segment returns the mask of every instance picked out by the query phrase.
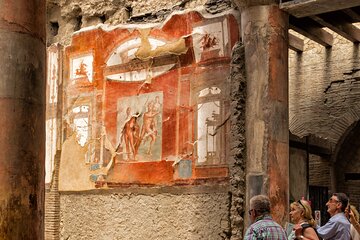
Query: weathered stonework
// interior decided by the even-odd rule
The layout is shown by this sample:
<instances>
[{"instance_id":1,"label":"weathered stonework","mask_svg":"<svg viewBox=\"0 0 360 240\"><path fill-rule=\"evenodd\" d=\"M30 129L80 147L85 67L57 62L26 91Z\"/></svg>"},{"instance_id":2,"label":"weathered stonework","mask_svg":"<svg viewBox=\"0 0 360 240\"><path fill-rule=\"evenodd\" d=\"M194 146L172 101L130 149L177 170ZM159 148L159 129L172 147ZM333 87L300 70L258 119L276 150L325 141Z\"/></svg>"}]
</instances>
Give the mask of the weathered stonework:
<instances>
[{"instance_id":1,"label":"weathered stonework","mask_svg":"<svg viewBox=\"0 0 360 240\"><path fill-rule=\"evenodd\" d=\"M358 77L360 66L359 58L360 54L358 46L347 41L336 34L335 43L332 48L327 49L309 40L305 45L305 51L301 54L297 54L291 51L289 57L289 79L290 83L289 87L290 105L290 131L297 136L302 137L311 133L317 136L328 140L335 146L348 127L359 119L360 114L359 99L359 88L360 84Z\"/></svg>"},{"instance_id":2,"label":"weathered stonework","mask_svg":"<svg viewBox=\"0 0 360 240\"><path fill-rule=\"evenodd\" d=\"M230 171L230 188L229 195L230 199L229 206L229 229L227 233L228 238L234 240L242 239L244 227L245 201L244 203L245 193L245 176L246 154L245 129L245 114L246 92L245 61L245 53L243 44L238 43L233 49L230 79L231 77L231 90L232 88L231 97L232 101L231 105L232 109L232 113L230 117L231 125L231 133L230 137L231 147L230 161L229 165Z\"/></svg>"},{"instance_id":3,"label":"weathered stonework","mask_svg":"<svg viewBox=\"0 0 360 240\"><path fill-rule=\"evenodd\" d=\"M246 140L247 144L246 185L247 206L249 206L249 200L253 195L264 194L270 197L273 219L284 225L288 218L289 178L288 180L289 152L288 109L288 71L287 66L288 44L288 16L275 5L261 6L249 6L241 14L242 35L245 48L246 74L247 81L246 118Z\"/></svg>"},{"instance_id":4,"label":"weathered stonework","mask_svg":"<svg viewBox=\"0 0 360 240\"><path fill-rule=\"evenodd\" d=\"M344 173L349 172L359 172L359 167L351 160L358 159L357 153L343 149L347 144L355 147L355 145L343 142L347 135L353 131L356 124L360 118L360 84L359 80L360 58L360 53L358 45L350 42L338 35L334 34L334 45L330 48L325 48L317 44L310 40L305 40L305 51L300 54L290 51L289 54L289 110L290 120L289 125L291 133L296 135L302 137L312 134L329 142L332 153L331 159L326 159L316 156L310 157L310 185L328 187L330 191L343 191L350 195L355 205L359 205L358 198L359 192L354 185L357 181L344 182Z\"/></svg>"},{"instance_id":5,"label":"weathered stonework","mask_svg":"<svg viewBox=\"0 0 360 240\"><path fill-rule=\"evenodd\" d=\"M45 88L46 84L45 75L46 50L45 41L45 0L31 0L29 1L1 1L0 16L0 50L1 54L0 63L0 107L1 111L0 120L1 131L0 140L0 147L1 151L0 162L0 239L36 239L40 240L44 239L43 233L44 227L44 177L45 137Z\"/></svg>"},{"instance_id":6,"label":"weathered stonework","mask_svg":"<svg viewBox=\"0 0 360 240\"><path fill-rule=\"evenodd\" d=\"M220 14L205 20L196 12L185 11L191 21L177 13L173 21L165 20L164 33L154 28L150 35L152 39L159 36L170 43L161 47L163 53L180 55L177 65L186 68L183 72L170 70L167 75L183 73L178 84L173 84L174 77L162 77L167 83L157 82L161 77L154 76L146 85L137 83L130 84L122 79L106 79L108 72L102 73L105 63L109 59L117 44L122 43L128 33L138 38L146 36L145 26L135 25L127 32L125 25L115 30L123 33L111 32L111 28L93 28L93 36L84 29L74 35L71 45L65 50L64 93L65 110L63 128L66 132L60 164L60 204L55 201L59 196L50 190L48 196L55 206L48 206L47 212L53 211L53 215L48 216L47 234L55 239L58 233L54 232L57 222L52 220L60 207L60 239L67 239L242 239L243 228L245 176L245 97L244 56L243 47L236 46L231 65L231 76L227 78L229 71L231 47L239 40L238 28L235 17L227 17L220 21L214 18L227 14ZM97 175L95 181L89 181L89 172L99 169L90 169L94 165L104 167L98 158L85 163L84 157L87 146L80 146L70 129L72 114L84 101L78 95L95 96L90 109L94 112L90 119L95 130L90 140L91 144L102 139L107 134L112 142L116 141L116 109L109 111L112 115L103 122L94 123L102 113L101 107L110 107L124 100L116 102L119 93L126 97L150 93L155 90L164 92L164 115L163 120L168 124L178 117L181 121L179 137L175 138L176 134L169 134L175 127L165 129L162 159L155 158L153 171L146 168L152 162L139 159L122 159L123 153L116 154L114 149L110 149L107 141L101 156L108 157L104 152L108 150L115 155L117 169L111 169L112 175L105 180L106 175ZM226 130L226 145L220 156L225 160L218 166L194 166L186 176L181 175L179 164L168 153L173 147L170 143L180 144L179 153L186 155L188 163L192 158L192 154L183 154L186 149L192 150L199 140L191 138L197 133L185 132L194 130L192 116L196 102L190 102L190 97L196 96L196 91L211 88L211 95L217 95L215 86L221 86L225 106L221 112L224 116L214 135ZM114 24L108 17L84 15L91 7L89 2L81 4L70 3L69 8L63 6L60 11L55 9L59 6L53 5L54 21L59 18L68 20L69 28L58 29L59 36L52 38L65 44L69 43L69 34L76 28L81 28L103 22ZM144 5L140 14L134 15L134 8L129 7L123 12L126 22L160 22L175 9L187 8L192 4L201 4L194 1L185 1L180 4L159 6L159 11L148 14ZM218 22L226 30L224 40L217 41L215 51L207 52L207 46L198 47L185 38L202 39L196 36L203 31L201 21L214 27L204 27L205 31L218 37ZM206 13L219 13L232 7L230 1L208 1L205 6ZM74 69L73 64L78 58L82 59L87 67L94 66L94 76L81 73L81 64ZM178 19L190 25L194 20L197 31L192 37L190 27L179 26L171 30L172 22ZM137 53L137 61L148 61L149 48L142 48ZM175 90L180 85L181 97L178 102L172 100ZM96 94L83 94L93 82ZM179 116L171 113L174 102L179 105ZM86 62L90 52L94 53L94 64ZM191 69L190 60L199 65L193 72ZM175 46L173 38L177 39L186 35L179 44ZM85 193L80 191L96 188L103 188ZM100 95L108 92L114 96L102 97ZM165 191L159 190L167 185L171 190ZM98 43L104 35L104 41L102 45ZM165 166L168 171L158 171ZM196 49L183 56L191 48ZM205 186L207 190L195 190ZM126 15L130 8L133 14ZM203 87L206 82L213 85ZM229 88L233 91L231 100ZM100 128L102 123L106 133ZM98 8L93 12L102 12ZM81 14L81 26L78 21ZM154 54L154 58L163 56ZM115 37L121 37L114 42ZM166 135L173 137L165 139ZM71 101L66 100L70 95ZM218 64L213 68L213 63ZM217 83L219 78L221 85Z\"/></svg>"},{"instance_id":7,"label":"weathered stonework","mask_svg":"<svg viewBox=\"0 0 360 240\"><path fill-rule=\"evenodd\" d=\"M100 0L82 1L48 0L48 13L47 32L49 33L47 37L48 45L56 42L69 46L72 33L85 27L98 25L102 23L112 25L134 22L142 23L151 22L163 22L171 12L178 10L193 9L202 6L206 8L209 13L218 13L233 7L231 0L224 1L214 0L171 0L167 1L159 0L151 0L147 1L141 0L130 1L116 0L104 1Z\"/></svg>"},{"instance_id":8,"label":"weathered stonework","mask_svg":"<svg viewBox=\"0 0 360 240\"><path fill-rule=\"evenodd\" d=\"M169 193L145 195L131 193L127 194L116 193L112 194L73 194L69 195L65 194L61 194L61 220L60 231L61 239L74 239L78 240L85 239L89 240L102 239L119 239L123 240L148 239L170 240L177 239L199 240L208 239L214 240L219 239L223 239L223 233L224 229L227 225L228 205L228 195L225 191L216 193L182 194L169 194Z\"/></svg>"}]
</instances>

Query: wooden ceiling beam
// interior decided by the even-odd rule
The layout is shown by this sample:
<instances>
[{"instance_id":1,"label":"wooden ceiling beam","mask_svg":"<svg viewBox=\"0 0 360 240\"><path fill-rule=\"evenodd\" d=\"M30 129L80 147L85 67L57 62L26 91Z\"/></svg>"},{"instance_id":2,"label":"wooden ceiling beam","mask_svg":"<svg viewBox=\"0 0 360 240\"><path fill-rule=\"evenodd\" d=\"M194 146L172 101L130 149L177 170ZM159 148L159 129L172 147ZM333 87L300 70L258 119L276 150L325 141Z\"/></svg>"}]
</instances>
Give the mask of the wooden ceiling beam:
<instances>
[{"instance_id":1,"label":"wooden ceiling beam","mask_svg":"<svg viewBox=\"0 0 360 240\"><path fill-rule=\"evenodd\" d=\"M349 16L353 21L354 22L360 22L360 15L352 9L345 9L343 10L342 10L345 14Z\"/></svg>"},{"instance_id":2,"label":"wooden ceiling beam","mask_svg":"<svg viewBox=\"0 0 360 240\"><path fill-rule=\"evenodd\" d=\"M316 42L326 47L331 47L333 44L333 35L328 32L322 29L320 25L314 21L310 19L306 18L307 19L300 19L290 16L289 21L289 28Z\"/></svg>"},{"instance_id":3,"label":"wooden ceiling beam","mask_svg":"<svg viewBox=\"0 0 360 240\"><path fill-rule=\"evenodd\" d=\"M294 51L299 52L303 52L304 50L304 41L300 38L290 33L288 34L289 36L289 48Z\"/></svg>"},{"instance_id":4,"label":"wooden ceiling beam","mask_svg":"<svg viewBox=\"0 0 360 240\"><path fill-rule=\"evenodd\" d=\"M339 10L360 6L360 0L295 0L287 2L280 4L280 8L285 11L294 16L299 18L301 17L305 17Z\"/></svg>"},{"instance_id":5,"label":"wooden ceiling beam","mask_svg":"<svg viewBox=\"0 0 360 240\"><path fill-rule=\"evenodd\" d=\"M360 29L359 29L350 23L345 21L341 19L329 19L331 18L325 19L319 16L311 16L311 20L312 19L317 22L323 26L328 28L345 38L352 42L359 42L360 40Z\"/></svg>"}]
</instances>

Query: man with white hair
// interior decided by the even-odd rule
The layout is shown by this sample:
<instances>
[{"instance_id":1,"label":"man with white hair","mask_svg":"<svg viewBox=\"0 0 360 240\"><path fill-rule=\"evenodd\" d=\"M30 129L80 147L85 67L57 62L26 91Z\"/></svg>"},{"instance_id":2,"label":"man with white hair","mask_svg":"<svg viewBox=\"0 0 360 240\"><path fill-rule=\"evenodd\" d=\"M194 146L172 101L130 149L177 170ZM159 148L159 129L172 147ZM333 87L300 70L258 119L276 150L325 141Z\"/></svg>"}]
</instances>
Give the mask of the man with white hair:
<instances>
[{"instance_id":1,"label":"man with white hair","mask_svg":"<svg viewBox=\"0 0 360 240\"><path fill-rule=\"evenodd\" d=\"M249 213L252 224L247 230L244 237L245 240L256 240L260 239L265 240L287 240L287 236L283 229L279 224L274 221L270 215L270 201L268 197L264 195L256 195L250 199L250 208Z\"/></svg>"}]
</instances>

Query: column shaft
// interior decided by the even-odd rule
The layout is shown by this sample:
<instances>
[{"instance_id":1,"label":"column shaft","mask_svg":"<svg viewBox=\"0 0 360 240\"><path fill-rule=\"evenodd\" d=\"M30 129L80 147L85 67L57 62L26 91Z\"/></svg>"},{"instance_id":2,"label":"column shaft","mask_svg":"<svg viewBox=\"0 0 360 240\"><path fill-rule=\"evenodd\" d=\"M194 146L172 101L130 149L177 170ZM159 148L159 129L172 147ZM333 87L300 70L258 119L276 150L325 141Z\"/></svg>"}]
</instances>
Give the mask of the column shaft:
<instances>
[{"instance_id":1,"label":"column shaft","mask_svg":"<svg viewBox=\"0 0 360 240\"><path fill-rule=\"evenodd\" d=\"M0 0L0 112L0 124L1 128L0 141L0 239L31 239L42 240L44 233L43 219L44 211L44 178L45 138L45 62L46 51L45 40L45 0Z\"/></svg>"},{"instance_id":2,"label":"column shaft","mask_svg":"<svg viewBox=\"0 0 360 240\"><path fill-rule=\"evenodd\" d=\"M288 16L275 5L250 6L244 10L241 17L243 38L245 49L245 54L247 85L246 120L247 164L247 204L251 197L257 194L264 194L269 196L272 204L272 215L277 222L283 223L287 220L289 200L289 138L288 115Z\"/></svg>"}]
</instances>

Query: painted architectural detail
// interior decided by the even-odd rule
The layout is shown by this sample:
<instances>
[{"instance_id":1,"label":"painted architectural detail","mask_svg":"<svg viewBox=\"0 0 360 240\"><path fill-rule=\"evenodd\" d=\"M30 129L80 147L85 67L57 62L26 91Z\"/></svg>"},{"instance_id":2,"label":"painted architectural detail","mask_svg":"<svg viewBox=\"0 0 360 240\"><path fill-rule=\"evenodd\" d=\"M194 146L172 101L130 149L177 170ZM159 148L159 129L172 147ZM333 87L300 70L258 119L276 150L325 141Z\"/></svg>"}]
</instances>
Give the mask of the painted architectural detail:
<instances>
[{"instance_id":1,"label":"painted architectural detail","mask_svg":"<svg viewBox=\"0 0 360 240\"><path fill-rule=\"evenodd\" d=\"M87 105L82 105L76 107L72 109L72 113L74 117L73 122L76 133L78 143L83 147L88 140L89 134L89 106Z\"/></svg>"},{"instance_id":2,"label":"painted architectural detail","mask_svg":"<svg viewBox=\"0 0 360 240\"><path fill-rule=\"evenodd\" d=\"M209 22L203 25L200 25L194 28L193 33L193 42L196 62L205 61L205 60L228 56L229 52L229 40L228 19L223 19L219 18Z\"/></svg>"},{"instance_id":3,"label":"painted architectural detail","mask_svg":"<svg viewBox=\"0 0 360 240\"><path fill-rule=\"evenodd\" d=\"M66 49L65 84L64 94L66 114L66 140L63 147L61 162L59 184L60 190L74 191L98 188L109 188L127 186L131 184L151 186L158 185L194 184L198 181L224 181L228 178L227 154L229 150L226 136L229 130L227 119L229 108L229 85L228 79L231 48L239 38L238 24L234 15L230 13L215 17L207 18L198 12L190 12L170 17L163 25L136 27L129 25L129 29L119 27L106 30L96 28L73 35L72 45Z\"/></svg>"},{"instance_id":4,"label":"painted architectural detail","mask_svg":"<svg viewBox=\"0 0 360 240\"><path fill-rule=\"evenodd\" d=\"M92 82L93 80L93 56L90 54L89 54L71 59L71 79L75 80L78 79L85 78L87 81Z\"/></svg>"},{"instance_id":5,"label":"painted architectural detail","mask_svg":"<svg viewBox=\"0 0 360 240\"><path fill-rule=\"evenodd\" d=\"M50 184L54 169L54 160L57 148L58 127L57 120L57 106L58 102L59 70L59 61L60 55L58 47L55 44L48 49L47 56L47 81L46 100L47 104L46 115L46 145L45 168L45 182Z\"/></svg>"}]
</instances>

